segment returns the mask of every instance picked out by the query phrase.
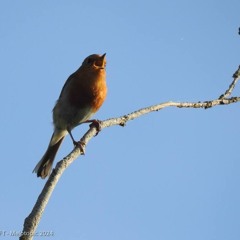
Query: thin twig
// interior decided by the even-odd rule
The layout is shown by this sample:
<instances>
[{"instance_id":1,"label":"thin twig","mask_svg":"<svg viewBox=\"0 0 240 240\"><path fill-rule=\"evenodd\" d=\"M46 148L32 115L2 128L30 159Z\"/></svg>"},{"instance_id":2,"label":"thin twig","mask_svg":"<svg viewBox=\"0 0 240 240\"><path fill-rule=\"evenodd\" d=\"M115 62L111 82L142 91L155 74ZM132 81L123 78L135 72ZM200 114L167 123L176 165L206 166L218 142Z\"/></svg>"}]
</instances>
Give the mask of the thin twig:
<instances>
[{"instance_id":1,"label":"thin twig","mask_svg":"<svg viewBox=\"0 0 240 240\"><path fill-rule=\"evenodd\" d=\"M229 87L224 94L223 94L218 98L220 99L227 98L231 95L233 90L235 87L237 82L240 78L240 64L238 68L236 71L233 75L233 77L232 75L233 79L232 83L229 86Z\"/></svg>"}]
</instances>

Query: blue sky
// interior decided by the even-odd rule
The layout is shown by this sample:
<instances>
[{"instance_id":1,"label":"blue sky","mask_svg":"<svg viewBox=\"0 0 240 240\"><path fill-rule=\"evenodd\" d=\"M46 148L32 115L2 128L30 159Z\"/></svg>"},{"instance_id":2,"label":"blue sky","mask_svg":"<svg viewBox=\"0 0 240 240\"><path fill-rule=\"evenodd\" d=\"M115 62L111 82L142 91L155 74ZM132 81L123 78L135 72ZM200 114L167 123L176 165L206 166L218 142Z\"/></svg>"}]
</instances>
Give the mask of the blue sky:
<instances>
[{"instance_id":1,"label":"blue sky","mask_svg":"<svg viewBox=\"0 0 240 240\"><path fill-rule=\"evenodd\" d=\"M51 111L67 77L79 67L85 57L93 53L107 53L107 77L109 93L106 102L95 117L102 120L123 115L143 107L167 101L204 101L216 98L224 92L230 83L232 75L239 64L240 37L238 33L240 1L236 0L224 1L142 1L50 1L15 1L0 1L0 35L1 87L0 91L1 113L1 137L0 212L0 231L21 231L24 219L30 212L45 182L32 174L32 170L46 149L52 132ZM199 109L166 109L129 122L126 127L112 127L103 131L88 144L85 156L78 159L66 170L53 193L37 231L53 231L55 236L50 239L107 240L143 240L148 239L155 240L211 240L240 239L240 200L239 187L240 183L239 124L239 104L205 110ZM72 150L72 141L67 136L55 160L60 160ZM76 138L80 138L89 127L79 126L73 133ZM239 96L239 85L233 94ZM13 239L9 235L2 239Z\"/></svg>"}]
</instances>

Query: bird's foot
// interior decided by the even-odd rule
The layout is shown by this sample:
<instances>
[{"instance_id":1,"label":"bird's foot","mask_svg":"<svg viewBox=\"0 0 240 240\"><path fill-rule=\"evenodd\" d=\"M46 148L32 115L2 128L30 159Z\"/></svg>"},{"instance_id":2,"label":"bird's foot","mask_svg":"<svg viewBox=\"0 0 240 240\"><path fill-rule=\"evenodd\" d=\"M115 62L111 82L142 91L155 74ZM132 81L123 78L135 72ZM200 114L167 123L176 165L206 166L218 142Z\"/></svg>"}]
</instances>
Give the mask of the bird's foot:
<instances>
[{"instance_id":1,"label":"bird's foot","mask_svg":"<svg viewBox=\"0 0 240 240\"><path fill-rule=\"evenodd\" d=\"M85 148L86 144L82 141L77 141L73 140L73 142L74 146L79 148L83 155L85 155Z\"/></svg>"},{"instance_id":2,"label":"bird's foot","mask_svg":"<svg viewBox=\"0 0 240 240\"><path fill-rule=\"evenodd\" d=\"M97 132L96 131L96 135L95 135L96 137L101 130L101 125L102 121L95 119L91 120L88 120L83 123L92 123L88 126L93 127L95 127Z\"/></svg>"}]
</instances>

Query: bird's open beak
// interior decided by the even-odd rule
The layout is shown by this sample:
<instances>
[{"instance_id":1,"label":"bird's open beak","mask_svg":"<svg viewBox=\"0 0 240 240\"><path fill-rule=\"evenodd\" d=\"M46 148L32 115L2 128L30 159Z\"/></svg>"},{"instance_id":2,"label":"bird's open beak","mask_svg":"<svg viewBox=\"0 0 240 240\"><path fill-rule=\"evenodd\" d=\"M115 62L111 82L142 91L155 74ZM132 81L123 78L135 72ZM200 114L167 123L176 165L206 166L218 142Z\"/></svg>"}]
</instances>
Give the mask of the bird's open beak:
<instances>
[{"instance_id":1,"label":"bird's open beak","mask_svg":"<svg viewBox=\"0 0 240 240\"><path fill-rule=\"evenodd\" d=\"M101 57L101 59L102 57L104 61L106 54L105 52Z\"/></svg>"},{"instance_id":2,"label":"bird's open beak","mask_svg":"<svg viewBox=\"0 0 240 240\"><path fill-rule=\"evenodd\" d=\"M106 53L105 53L101 56L102 62L102 68L105 68L106 63L105 59L106 57Z\"/></svg>"}]
</instances>

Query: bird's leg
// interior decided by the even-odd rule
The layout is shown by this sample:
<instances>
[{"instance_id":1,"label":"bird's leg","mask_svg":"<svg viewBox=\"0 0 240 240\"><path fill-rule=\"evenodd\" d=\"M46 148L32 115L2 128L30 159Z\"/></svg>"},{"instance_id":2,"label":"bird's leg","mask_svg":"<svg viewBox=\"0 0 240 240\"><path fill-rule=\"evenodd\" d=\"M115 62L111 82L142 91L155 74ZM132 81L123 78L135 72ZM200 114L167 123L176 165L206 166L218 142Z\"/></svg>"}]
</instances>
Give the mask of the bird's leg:
<instances>
[{"instance_id":1,"label":"bird's leg","mask_svg":"<svg viewBox=\"0 0 240 240\"><path fill-rule=\"evenodd\" d=\"M88 126L93 127L95 127L97 132L95 136L99 135L98 134L101 130L101 124L102 122L101 121L96 119L91 119L93 120L87 120L82 123L92 123Z\"/></svg>"},{"instance_id":2,"label":"bird's leg","mask_svg":"<svg viewBox=\"0 0 240 240\"><path fill-rule=\"evenodd\" d=\"M74 139L72 134L70 128L67 128L67 130L73 142L74 146L79 147L80 151L84 154L82 155L85 155L84 146L85 148L85 143L81 141L77 141Z\"/></svg>"}]
</instances>

